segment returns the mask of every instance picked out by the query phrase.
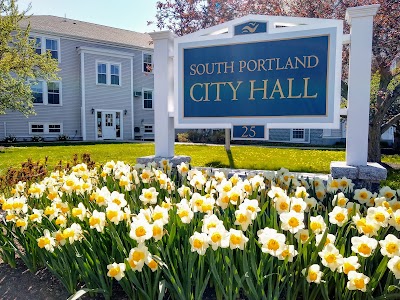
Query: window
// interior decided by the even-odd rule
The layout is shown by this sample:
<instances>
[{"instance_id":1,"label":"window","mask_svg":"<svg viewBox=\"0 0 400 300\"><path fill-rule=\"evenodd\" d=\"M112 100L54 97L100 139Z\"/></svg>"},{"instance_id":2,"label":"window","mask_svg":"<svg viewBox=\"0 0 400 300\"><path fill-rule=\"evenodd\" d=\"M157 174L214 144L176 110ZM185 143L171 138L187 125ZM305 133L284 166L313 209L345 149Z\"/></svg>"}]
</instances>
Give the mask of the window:
<instances>
[{"instance_id":1,"label":"window","mask_svg":"<svg viewBox=\"0 0 400 300\"><path fill-rule=\"evenodd\" d=\"M59 82L49 82L47 83L48 87L48 104L60 104L60 86Z\"/></svg>"},{"instance_id":2,"label":"window","mask_svg":"<svg viewBox=\"0 0 400 300\"><path fill-rule=\"evenodd\" d=\"M34 46L35 52L40 55L42 53L41 46L41 38L39 37L30 37L29 39L31 40Z\"/></svg>"},{"instance_id":3,"label":"window","mask_svg":"<svg viewBox=\"0 0 400 300\"><path fill-rule=\"evenodd\" d=\"M144 133L153 133L153 125L144 125Z\"/></svg>"},{"instance_id":4,"label":"window","mask_svg":"<svg viewBox=\"0 0 400 300\"><path fill-rule=\"evenodd\" d=\"M153 109L153 91L151 90L143 90L143 108L146 109Z\"/></svg>"},{"instance_id":5,"label":"window","mask_svg":"<svg viewBox=\"0 0 400 300\"><path fill-rule=\"evenodd\" d=\"M62 134L63 132L63 128L62 123L58 123L54 122L55 123L29 123L29 133L33 135L38 134L46 134L55 135Z\"/></svg>"},{"instance_id":6,"label":"window","mask_svg":"<svg viewBox=\"0 0 400 300\"><path fill-rule=\"evenodd\" d=\"M119 65L115 65L111 64L110 66L111 70L111 85L119 85L119 80L120 76L119 69L120 71Z\"/></svg>"},{"instance_id":7,"label":"window","mask_svg":"<svg viewBox=\"0 0 400 300\"><path fill-rule=\"evenodd\" d=\"M59 124L49 124L48 131L50 133L61 133L61 125Z\"/></svg>"},{"instance_id":8,"label":"window","mask_svg":"<svg viewBox=\"0 0 400 300\"><path fill-rule=\"evenodd\" d=\"M107 65L104 63L98 63L97 68L98 75L97 76L97 83L100 84L107 84Z\"/></svg>"},{"instance_id":9,"label":"window","mask_svg":"<svg viewBox=\"0 0 400 300\"><path fill-rule=\"evenodd\" d=\"M303 141L305 140L305 130L303 129L292 129L292 140Z\"/></svg>"},{"instance_id":10,"label":"window","mask_svg":"<svg viewBox=\"0 0 400 300\"><path fill-rule=\"evenodd\" d=\"M32 41L36 54L42 54L48 52L46 51L50 51L52 58L57 60L60 61L60 57L59 52L60 51L59 46L60 40L57 38L52 38L42 37L32 36L28 38Z\"/></svg>"},{"instance_id":11,"label":"window","mask_svg":"<svg viewBox=\"0 0 400 300\"><path fill-rule=\"evenodd\" d=\"M30 129L30 130L32 134L35 133L44 133L44 124L31 124Z\"/></svg>"},{"instance_id":12,"label":"window","mask_svg":"<svg viewBox=\"0 0 400 300\"><path fill-rule=\"evenodd\" d=\"M53 105L61 105L61 82L52 82L38 81L36 82L31 82L31 87L33 98L34 96L33 102L34 104Z\"/></svg>"},{"instance_id":13,"label":"window","mask_svg":"<svg viewBox=\"0 0 400 300\"><path fill-rule=\"evenodd\" d=\"M143 53L143 72L150 73L152 73L153 69L152 56L152 54L147 53Z\"/></svg>"},{"instance_id":14,"label":"window","mask_svg":"<svg viewBox=\"0 0 400 300\"><path fill-rule=\"evenodd\" d=\"M43 83L42 81L38 81L38 82L31 83L31 87L33 98L34 96L33 103L38 104L43 104Z\"/></svg>"},{"instance_id":15,"label":"window","mask_svg":"<svg viewBox=\"0 0 400 300\"><path fill-rule=\"evenodd\" d=\"M58 40L52 39L46 39L46 51L50 51L51 53L52 58L57 59L58 59Z\"/></svg>"},{"instance_id":16,"label":"window","mask_svg":"<svg viewBox=\"0 0 400 300\"><path fill-rule=\"evenodd\" d=\"M121 79L120 81L121 73L121 64L117 63L101 62L96 62L97 68L97 79L96 83L98 84L113 85L120 86L121 84Z\"/></svg>"}]
</instances>

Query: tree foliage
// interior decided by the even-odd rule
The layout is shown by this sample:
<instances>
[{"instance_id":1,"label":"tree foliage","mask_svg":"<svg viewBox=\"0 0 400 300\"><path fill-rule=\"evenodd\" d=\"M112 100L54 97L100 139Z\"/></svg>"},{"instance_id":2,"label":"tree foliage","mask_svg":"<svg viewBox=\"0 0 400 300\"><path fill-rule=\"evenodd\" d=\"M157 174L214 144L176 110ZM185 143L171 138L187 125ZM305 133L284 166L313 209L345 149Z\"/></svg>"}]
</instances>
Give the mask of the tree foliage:
<instances>
[{"instance_id":1,"label":"tree foliage","mask_svg":"<svg viewBox=\"0 0 400 300\"><path fill-rule=\"evenodd\" d=\"M391 64L396 58L400 59L400 0L326 0L322 1L308 0L262 0L258 1L250 0L164 0L157 3L156 23L159 29L168 29L180 36L215 25L249 14L293 16L315 18L331 18L344 20L346 9L350 7L374 4L380 4L380 8L374 20L373 51L373 73L379 73L378 88L371 102L369 149L369 161L380 161L380 137L382 132L400 121L400 112L398 105L400 94L399 73L392 72L390 68ZM343 73L342 95L347 96L346 67ZM348 60L348 52L344 51L343 56L345 67ZM345 31L349 33L349 26L345 23Z\"/></svg>"},{"instance_id":2,"label":"tree foliage","mask_svg":"<svg viewBox=\"0 0 400 300\"><path fill-rule=\"evenodd\" d=\"M0 0L0 99L0 114L5 114L7 109L18 111L27 116L34 113L33 102L33 98L30 83L34 82L38 79L49 80L57 79L58 65L57 60L52 59L51 54L47 53L42 55L36 53L34 46L35 41L30 38L30 25L26 28L21 28L20 23L27 19L26 12L19 12L18 7L15 0Z\"/></svg>"}]
</instances>

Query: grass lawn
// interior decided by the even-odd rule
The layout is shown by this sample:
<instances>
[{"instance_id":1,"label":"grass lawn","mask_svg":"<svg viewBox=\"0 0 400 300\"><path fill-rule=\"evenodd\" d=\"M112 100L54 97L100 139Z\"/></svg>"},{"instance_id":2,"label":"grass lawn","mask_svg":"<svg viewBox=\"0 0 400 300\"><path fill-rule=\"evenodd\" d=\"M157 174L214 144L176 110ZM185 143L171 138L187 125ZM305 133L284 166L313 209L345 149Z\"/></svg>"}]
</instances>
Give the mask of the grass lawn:
<instances>
[{"instance_id":1,"label":"grass lawn","mask_svg":"<svg viewBox=\"0 0 400 300\"><path fill-rule=\"evenodd\" d=\"M321 173L329 173L330 161L343 161L346 153L342 150L321 150L277 148L272 148L253 146L231 146L231 152L226 152L223 145L208 146L210 145L176 144L175 149L176 155L188 155L192 157L192 166L199 166L228 167L235 168L277 170L283 166L291 171L299 171ZM97 144L93 145L73 144L67 144L63 146L51 146L7 147L0 151L0 174L4 174L9 166L18 166L29 158L35 161L42 160L47 156L50 169L58 164L60 160L67 162L71 161L74 154L82 155L84 153L89 153L94 161L99 164L112 160L120 160L134 165L137 157L145 156L154 154L154 143L114 143L112 144ZM384 156L383 162L400 163L400 155ZM400 189L400 171L394 171L390 174Z\"/></svg>"}]
</instances>

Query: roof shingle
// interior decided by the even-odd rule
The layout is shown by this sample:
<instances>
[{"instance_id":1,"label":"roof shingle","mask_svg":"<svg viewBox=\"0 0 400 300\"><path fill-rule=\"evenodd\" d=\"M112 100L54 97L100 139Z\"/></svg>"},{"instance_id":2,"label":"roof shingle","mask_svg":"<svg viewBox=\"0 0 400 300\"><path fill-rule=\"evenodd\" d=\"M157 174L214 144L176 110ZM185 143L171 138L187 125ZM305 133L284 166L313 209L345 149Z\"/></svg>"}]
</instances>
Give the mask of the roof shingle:
<instances>
[{"instance_id":1,"label":"roof shingle","mask_svg":"<svg viewBox=\"0 0 400 300\"><path fill-rule=\"evenodd\" d=\"M31 25L31 30L35 32L53 34L59 36L66 36L99 41L124 45L132 47L149 48L153 48L151 37L146 33L142 33L121 29L75 20L60 17L45 15L34 15L20 22L22 27L28 27L28 21Z\"/></svg>"}]
</instances>

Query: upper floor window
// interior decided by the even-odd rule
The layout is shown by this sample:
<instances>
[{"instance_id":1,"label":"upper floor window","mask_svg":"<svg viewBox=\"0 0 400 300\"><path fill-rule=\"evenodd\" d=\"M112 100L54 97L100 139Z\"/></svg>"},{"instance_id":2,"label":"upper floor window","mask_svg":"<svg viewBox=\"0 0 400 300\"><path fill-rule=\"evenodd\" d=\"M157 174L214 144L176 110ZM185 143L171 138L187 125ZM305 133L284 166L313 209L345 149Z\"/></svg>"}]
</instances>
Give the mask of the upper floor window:
<instances>
[{"instance_id":1,"label":"upper floor window","mask_svg":"<svg viewBox=\"0 0 400 300\"><path fill-rule=\"evenodd\" d=\"M59 49L59 39L54 38L38 37L30 37L30 38L34 43L34 47L37 54L41 54L50 51L51 55L53 59L60 60Z\"/></svg>"},{"instance_id":2,"label":"upper floor window","mask_svg":"<svg viewBox=\"0 0 400 300\"><path fill-rule=\"evenodd\" d=\"M101 62L96 62L97 68L96 84L117 85L117 86L121 85L121 79L120 81L121 73L121 64L117 63Z\"/></svg>"},{"instance_id":3,"label":"upper floor window","mask_svg":"<svg viewBox=\"0 0 400 300\"><path fill-rule=\"evenodd\" d=\"M146 109L153 109L153 90L145 90L144 88L143 93L143 108Z\"/></svg>"},{"instance_id":4,"label":"upper floor window","mask_svg":"<svg viewBox=\"0 0 400 300\"><path fill-rule=\"evenodd\" d=\"M57 59L58 59L58 40L52 39L47 39L46 37L46 51L50 51L51 53L52 58Z\"/></svg>"},{"instance_id":5,"label":"upper floor window","mask_svg":"<svg viewBox=\"0 0 400 300\"><path fill-rule=\"evenodd\" d=\"M97 83L100 84L107 84L107 64L103 63L98 63L97 66Z\"/></svg>"},{"instance_id":6,"label":"upper floor window","mask_svg":"<svg viewBox=\"0 0 400 300\"><path fill-rule=\"evenodd\" d=\"M120 77L120 66L118 65L110 64L111 72L111 85L119 85Z\"/></svg>"},{"instance_id":7,"label":"upper floor window","mask_svg":"<svg viewBox=\"0 0 400 300\"><path fill-rule=\"evenodd\" d=\"M143 53L143 72L150 73L152 73L153 69L152 56L152 54L147 53Z\"/></svg>"}]
</instances>

